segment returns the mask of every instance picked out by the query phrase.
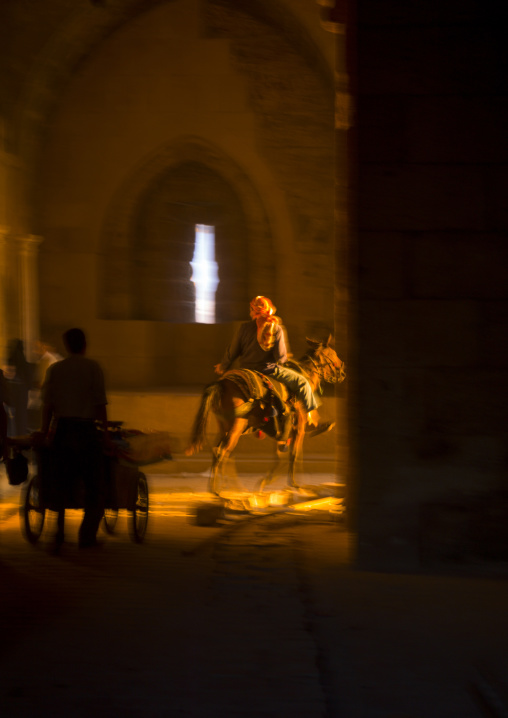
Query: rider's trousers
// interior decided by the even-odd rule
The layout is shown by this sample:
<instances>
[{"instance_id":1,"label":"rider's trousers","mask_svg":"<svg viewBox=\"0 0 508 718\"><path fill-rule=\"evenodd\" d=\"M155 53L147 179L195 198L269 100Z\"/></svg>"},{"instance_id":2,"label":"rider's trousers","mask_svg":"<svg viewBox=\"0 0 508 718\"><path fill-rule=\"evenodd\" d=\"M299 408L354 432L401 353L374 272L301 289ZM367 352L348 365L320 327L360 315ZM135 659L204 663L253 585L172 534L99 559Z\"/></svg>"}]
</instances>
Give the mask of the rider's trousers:
<instances>
[{"instance_id":1,"label":"rider's trousers","mask_svg":"<svg viewBox=\"0 0 508 718\"><path fill-rule=\"evenodd\" d=\"M277 365L272 373L268 375L284 384L290 392L295 393L305 408L306 413L315 409L320 406L308 381L303 375L291 369Z\"/></svg>"}]
</instances>

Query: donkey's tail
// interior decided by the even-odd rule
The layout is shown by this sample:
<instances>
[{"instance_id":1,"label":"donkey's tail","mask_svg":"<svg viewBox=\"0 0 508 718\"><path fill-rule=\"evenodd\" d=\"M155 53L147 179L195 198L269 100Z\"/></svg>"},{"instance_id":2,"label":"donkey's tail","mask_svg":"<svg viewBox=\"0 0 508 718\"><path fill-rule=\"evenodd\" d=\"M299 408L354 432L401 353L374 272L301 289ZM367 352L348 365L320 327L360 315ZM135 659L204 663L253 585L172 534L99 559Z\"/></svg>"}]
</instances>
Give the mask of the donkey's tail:
<instances>
[{"instance_id":1,"label":"donkey's tail","mask_svg":"<svg viewBox=\"0 0 508 718\"><path fill-rule=\"evenodd\" d=\"M203 445L205 436L209 412L216 400L220 387L220 382L214 382L206 387L203 393L200 405L193 424L189 446L185 451L185 455L189 456L200 451Z\"/></svg>"}]
</instances>

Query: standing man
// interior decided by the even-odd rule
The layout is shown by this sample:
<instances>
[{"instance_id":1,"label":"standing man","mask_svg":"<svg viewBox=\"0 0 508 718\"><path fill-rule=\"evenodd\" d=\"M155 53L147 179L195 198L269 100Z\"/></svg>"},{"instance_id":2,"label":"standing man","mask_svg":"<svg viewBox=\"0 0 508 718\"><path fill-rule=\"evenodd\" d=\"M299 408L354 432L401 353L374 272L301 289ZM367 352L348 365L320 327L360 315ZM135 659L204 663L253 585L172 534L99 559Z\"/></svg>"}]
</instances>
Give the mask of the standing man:
<instances>
[{"instance_id":1,"label":"standing man","mask_svg":"<svg viewBox=\"0 0 508 718\"><path fill-rule=\"evenodd\" d=\"M29 391L32 387L34 364L28 362L25 356L23 340L18 339L14 339L9 342L7 355L8 385L9 404L11 416L10 427L9 433L14 436L22 436L28 434L28 409Z\"/></svg>"},{"instance_id":2,"label":"standing man","mask_svg":"<svg viewBox=\"0 0 508 718\"><path fill-rule=\"evenodd\" d=\"M81 478L84 484L85 503L84 517L79 530L79 547L84 548L97 546L96 534L103 514L104 502L103 471L104 467L103 450L110 447L107 431L107 404L103 373L99 364L86 356L86 336L80 328L73 328L62 334L68 357L51 365L48 369L42 392L43 409L42 424L42 434L51 444L53 458L52 467L55 486L55 508L58 512L57 532L55 538L55 550L59 549L64 540L65 505L71 494L77 478ZM96 419L102 424L102 437L96 425Z\"/></svg>"}]
</instances>

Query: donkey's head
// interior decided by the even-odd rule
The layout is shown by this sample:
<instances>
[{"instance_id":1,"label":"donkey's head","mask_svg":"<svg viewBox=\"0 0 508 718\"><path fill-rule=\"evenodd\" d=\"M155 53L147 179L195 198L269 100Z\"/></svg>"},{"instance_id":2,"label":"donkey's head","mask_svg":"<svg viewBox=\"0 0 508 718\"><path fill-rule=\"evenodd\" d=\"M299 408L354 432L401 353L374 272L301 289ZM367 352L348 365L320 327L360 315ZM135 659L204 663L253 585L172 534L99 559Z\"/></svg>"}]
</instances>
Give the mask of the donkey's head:
<instances>
[{"instance_id":1,"label":"donkey's head","mask_svg":"<svg viewBox=\"0 0 508 718\"><path fill-rule=\"evenodd\" d=\"M341 383L346 377L344 363L340 360L335 351L333 338L330 334L326 342L320 342L307 338L306 340L310 348L306 356L313 366L314 371L319 375L320 379L330 383Z\"/></svg>"}]
</instances>

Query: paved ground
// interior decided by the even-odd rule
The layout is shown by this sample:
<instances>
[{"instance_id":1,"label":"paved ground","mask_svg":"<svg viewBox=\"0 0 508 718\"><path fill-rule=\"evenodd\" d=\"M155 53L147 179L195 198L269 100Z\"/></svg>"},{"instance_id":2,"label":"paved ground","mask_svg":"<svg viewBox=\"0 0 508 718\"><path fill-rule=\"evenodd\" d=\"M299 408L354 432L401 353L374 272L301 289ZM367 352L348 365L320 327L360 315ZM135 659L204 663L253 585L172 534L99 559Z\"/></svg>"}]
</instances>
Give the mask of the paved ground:
<instances>
[{"instance_id":1,"label":"paved ground","mask_svg":"<svg viewBox=\"0 0 508 718\"><path fill-rule=\"evenodd\" d=\"M68 512L69 541L59 558L48 554L45 533L35 548L23 541L14 507L19 490L9 487L0 473L0 620L2 625L0 663L0 717L7 718L50 716L194 717L389 718L466 718L507 715L508 582L501 579L433 576L385 575L356 571L349 566L350 538L339 521L326 511L245 520L249 515L237 513L219 528L194 525L192 505L206 489L206 478L198 475L149 476L152 509L146 541L140 546L130 541L126 516L120 516L117 533L100 549L88 552L76 548L80 512ZM310 477L316 483L327 477Z\"/></svg>"}]
</instances>

